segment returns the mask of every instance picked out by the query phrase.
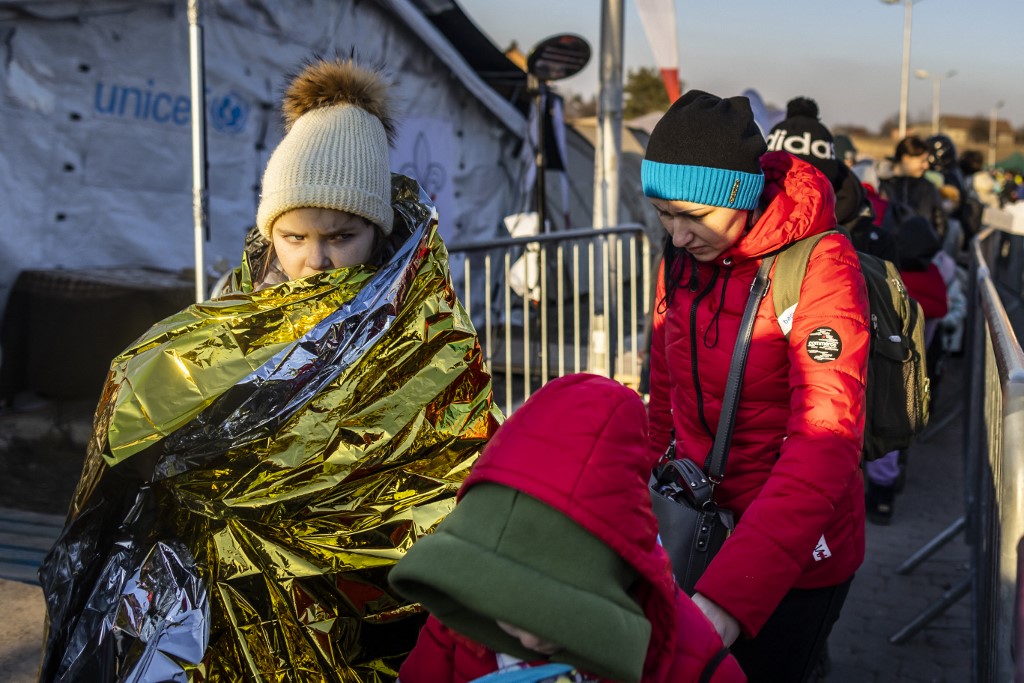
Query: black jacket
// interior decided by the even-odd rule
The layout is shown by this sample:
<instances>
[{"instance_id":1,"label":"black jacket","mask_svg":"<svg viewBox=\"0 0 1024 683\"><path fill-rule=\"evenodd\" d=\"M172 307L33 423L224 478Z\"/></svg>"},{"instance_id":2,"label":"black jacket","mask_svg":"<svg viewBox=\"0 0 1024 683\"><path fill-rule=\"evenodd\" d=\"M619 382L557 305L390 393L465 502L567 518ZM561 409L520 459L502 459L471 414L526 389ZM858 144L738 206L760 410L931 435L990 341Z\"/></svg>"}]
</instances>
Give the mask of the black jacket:
<instances>
[{"instance_id":1,"label":"black jacket","mask_svg":"<svg viewBox=\"0 0 1024 683\"><path fill-rule=\"evenodd\" d=\"M935 185L925 178L915 178L904 176L896 176L880 181L879 194L890 201L900 202L912 209L916 213L930 222L941 242L945 237L947 230L948 219L942 207L941 197Z\"/></svg>"}]
</instances>

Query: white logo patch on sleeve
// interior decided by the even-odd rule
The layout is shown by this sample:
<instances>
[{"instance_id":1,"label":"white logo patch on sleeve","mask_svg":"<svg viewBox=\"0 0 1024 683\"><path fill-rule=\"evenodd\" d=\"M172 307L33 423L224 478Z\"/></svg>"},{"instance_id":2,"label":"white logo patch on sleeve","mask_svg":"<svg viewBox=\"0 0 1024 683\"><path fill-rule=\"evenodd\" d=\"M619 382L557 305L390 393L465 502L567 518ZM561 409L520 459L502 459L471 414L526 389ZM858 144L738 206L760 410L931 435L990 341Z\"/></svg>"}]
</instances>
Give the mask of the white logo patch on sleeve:
<instances>
[{"instance_id":1,"label":"white logo patch on sleeve","mask_svg":"<svg viewBox=\"0 0 1024 683\"><path fill-rule=\"evenodd\" d=\"M813 552L813 557L815 561L821 561L830 557L832 554L826 542L824 535L822 535L817 544Z\"/></svg>"}]
</instances>

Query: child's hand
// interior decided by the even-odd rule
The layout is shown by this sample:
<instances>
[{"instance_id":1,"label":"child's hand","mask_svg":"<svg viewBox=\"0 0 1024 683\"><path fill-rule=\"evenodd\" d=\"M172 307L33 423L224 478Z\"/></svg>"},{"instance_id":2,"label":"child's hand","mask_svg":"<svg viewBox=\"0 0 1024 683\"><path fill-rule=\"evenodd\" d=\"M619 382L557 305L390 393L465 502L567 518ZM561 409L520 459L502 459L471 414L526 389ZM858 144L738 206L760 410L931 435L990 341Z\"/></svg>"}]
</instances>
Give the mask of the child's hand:
<instances>
[{"instance_id":1,"label":"child's hand","mask_svg":"<svg viewBox=\"0 0 1024 683\"><path fill-rule=\"evenodd\" d=\"M718 605L699 593L695 593L692 600L698 606L711 622L722 639L724 645L728 647L732 645L740 634L740 628L737 620Z\"/></svg>"}]
</instances>

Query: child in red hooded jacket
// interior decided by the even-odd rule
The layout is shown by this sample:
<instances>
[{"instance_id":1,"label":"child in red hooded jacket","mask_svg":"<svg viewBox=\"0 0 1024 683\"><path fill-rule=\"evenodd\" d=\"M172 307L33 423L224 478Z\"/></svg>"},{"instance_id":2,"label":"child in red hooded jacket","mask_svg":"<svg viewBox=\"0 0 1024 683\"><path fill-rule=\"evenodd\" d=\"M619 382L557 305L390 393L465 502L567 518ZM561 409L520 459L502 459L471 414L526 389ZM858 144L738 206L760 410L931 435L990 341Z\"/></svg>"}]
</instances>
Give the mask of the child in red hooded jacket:
<instances>
[{"instance_id":1,"label":"child in red hooded jacket","mask_svg":"<svg viewBox=\"0 0 1024 683\"><path fill-rule=\"evenodd\" d=\"M463 683L493 672L552 662L566 663L576 670L569 680L659 683L696 681L729 682L747 680L708 619L675 584L666 555L657 541L657 523L651 509L647 485L652 467L645 407L635 392L610 379L579 373L551 381L532 396L497 431L460 490L458 505L434 533L419 540L389 574L392 586L403 595L422 604L432 614L400 672L401 683Z\"/></svg>"}]
</instances>

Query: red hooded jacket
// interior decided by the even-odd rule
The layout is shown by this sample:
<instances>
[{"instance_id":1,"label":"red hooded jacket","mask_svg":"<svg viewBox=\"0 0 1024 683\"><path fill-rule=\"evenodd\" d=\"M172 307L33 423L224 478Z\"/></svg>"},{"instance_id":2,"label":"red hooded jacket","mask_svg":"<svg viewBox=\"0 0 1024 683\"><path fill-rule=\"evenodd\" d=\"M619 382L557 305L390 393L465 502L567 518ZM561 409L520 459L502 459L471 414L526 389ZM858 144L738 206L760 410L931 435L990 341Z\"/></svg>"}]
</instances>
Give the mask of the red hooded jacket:
<instances>
[{"instance_id":1,"label":"red hooded jacket","mask_svg":"<svg viewBox=\"0 0 1024 683\"><path fill-rule=\"evenodd\" d=\"M652 626L642 683L696 682L710 662L714 675L708 680L714 683L745 682L746 678L703 613L676 587L665 552L657 542L657 523L653 515L647 486L653 462L647 440L647 421L643 404L635 392L609 379L585 373L554 379L522 406L497 430L460 491L460 496L473 486L487 481L515 488L557 509L612 547L635 568L640 578L632 593ZM431 616L400 672L401 683L462 683L497 670L495 653L451 631Z\"/></svg>"},{"instance_id":2,"label":"red hooded jacket","mask_svg":"<svg viewBox=\"0 0 1024 683\"><path fill-rule=\"evenodd\" d=\"M774 310L771 292L763 299L756 318L724 480L715 490L716 502L736 514L738 525L695 588L735 617L745 635L755 636L789 589L834 586L850 578L864 558L864 494L860 468L864 419L864 390L869 339L867 290L853 246L844 235L822 237L809 261L789 339L784 335ZM835 224L833 192L827 179L810 165L784 152L772 152L761 157L766 183L762 198L763 214L739 240L713 263L698 264L683 253L680 283L667 303L663 265L659 274L651 354L650 420L652 455L663 454L675 430L677 454L703 465L717 428L728 369L748 293L762 257L798 239L832 229ZM831 357L812 357L807 350L808 340L823 335L840 340L839 351Z\"/></svg>"}]
</instances>

